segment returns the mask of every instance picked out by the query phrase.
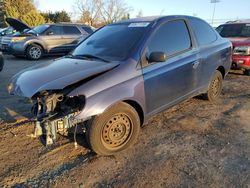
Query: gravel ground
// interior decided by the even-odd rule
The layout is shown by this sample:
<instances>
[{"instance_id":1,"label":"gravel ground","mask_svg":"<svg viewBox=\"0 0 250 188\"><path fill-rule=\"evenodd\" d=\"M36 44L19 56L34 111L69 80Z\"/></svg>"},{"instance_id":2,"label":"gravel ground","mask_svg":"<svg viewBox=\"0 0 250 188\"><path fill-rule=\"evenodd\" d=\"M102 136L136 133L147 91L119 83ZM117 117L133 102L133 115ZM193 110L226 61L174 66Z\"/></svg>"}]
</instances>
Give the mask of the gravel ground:
<instances>
[{"instance_id":1,"label":"gravel ground","mask_svg":"<svg viewBox=\"0 0 250 188\"><path fill-rule=\"evenodd\" d=\"M60 137L56 145L45 147L39 139L29 137L33 129L33 124L29 120L31 116L30 111L30 103L27 99L8 95L6 88L8 80L16 73L24 68L46 61L50 61L53 58L47 58L37 62L28 61L24 59L17 59L6 55L5 69L0 74L0 119L0 187L99 187L214 187L241 187L250 188L250 182L250 77L242 75L240 71L230 73L224 82L223 94L218 104L213 105L206 101L196 98L186 101L151 118L141 130L139 138L135 146L114 156L108 157L97 156L87 149L83 134L78 136L79 147L75 148L72 141L72 137Z\"/></svg>"}]
</instances>

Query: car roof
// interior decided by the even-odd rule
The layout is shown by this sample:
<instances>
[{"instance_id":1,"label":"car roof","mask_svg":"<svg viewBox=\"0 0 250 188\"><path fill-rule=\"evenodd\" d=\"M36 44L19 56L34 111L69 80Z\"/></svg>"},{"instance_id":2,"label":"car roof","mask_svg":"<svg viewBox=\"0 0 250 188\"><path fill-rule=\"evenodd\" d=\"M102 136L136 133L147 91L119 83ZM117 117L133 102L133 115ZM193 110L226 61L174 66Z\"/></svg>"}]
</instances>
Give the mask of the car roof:
<instances>
[{"instance_id":1,"label":"car roof","mask_svg":"<svg viewBox=\"0 0 250 188\"><path fill-rule=\"evenodd\" d=\"M70 23L66 22L68 23L64 22L66 23L61 22L59 23L55 23L43 24L46 25L54 25L67 26L78 26L83 27L81 26L87 27L91 27L87 25L86 24L76 23Z\"/></svg>"},{"instance_id":2,"label":"car roof","mask_svg":"<svg viewBox=\"0 0 250 188\"><path fill-rule=\"evenodd\" d=\"M250 24L250 19L246 19L244 20L239 20L229 21L221 25L225 25L238 24Z\"/></svg>"},{"instance_id":3,"label":"car roof","mask_svg":"<svg viewBox=\"0 0 250 188\"><path fill-rule=\"evenodd\" d=\"M170 15L166 16L152 16L146 17L136 18L125 20L118 22L116 23L125 23L140 22L153 22L158 21L164 19L166 20L179 19L177 18L182 19L180 18L184 19L188 19L192 18L199 19L199 18L191 16L183 15Z\"/></svg>"}]
</instances>

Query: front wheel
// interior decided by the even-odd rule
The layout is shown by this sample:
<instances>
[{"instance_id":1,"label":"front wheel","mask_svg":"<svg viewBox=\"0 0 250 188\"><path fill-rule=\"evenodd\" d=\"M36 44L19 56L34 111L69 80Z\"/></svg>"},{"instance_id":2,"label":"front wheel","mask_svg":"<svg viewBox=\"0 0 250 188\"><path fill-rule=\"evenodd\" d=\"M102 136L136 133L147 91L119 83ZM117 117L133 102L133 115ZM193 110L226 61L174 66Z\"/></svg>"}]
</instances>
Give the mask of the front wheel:
<instances>
[{"instance_id":1,"label":"front wheel","mask_svg":"<svg viewBox=\"0 0 250 188\"><path fill-rule=\"evenodd\" d=\"M126 103L121 102L113 106L106 111L104 113L93 118L88 124L86 137L90 147L94 152L100 155L112 155L116 153L125 149L134 144L138 136L140 128L140 119L136 111L133 107Z\"/></svg>"},{"instance_id":2,"label":"front wheel","mask_svg":"<svg viewBox=\"0 0 250 188\"><path fill-rule=\"evenodd\" d=\"M207 93L205 94L205 98L211 102L213 103L217 102L217 101L219 98L221 94L222 88L222 83L223 79L222 75L220 71L216 70L216 71L209 85L209 87Z\"/></svg>"},{"instance_id":3,"label":"front wheel","mask_svg":"<svg viewBox=\"0 0 250 188\"><path fill-rule=\"evenodd\" d=\"M39 60L43 55L43 51L42 47L36 44L32 44L29 46L28 47L26 51L26 55L28 59L33 60Z\"/></svg>"}]
</instances>

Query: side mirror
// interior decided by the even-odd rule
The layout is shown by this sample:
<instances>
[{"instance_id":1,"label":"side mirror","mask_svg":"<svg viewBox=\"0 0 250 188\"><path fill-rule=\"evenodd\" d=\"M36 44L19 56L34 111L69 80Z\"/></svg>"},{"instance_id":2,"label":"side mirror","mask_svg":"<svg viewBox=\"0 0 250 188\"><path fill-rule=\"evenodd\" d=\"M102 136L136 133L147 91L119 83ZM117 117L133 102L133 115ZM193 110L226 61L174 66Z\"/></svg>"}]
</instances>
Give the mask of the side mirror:
<instances>
[{"instance_id":1,"label":"side mirror","mask_svg":"<svg viewBox=\"0 0 250 188\"><path fill-rule=\"evenodd\" d=\"M167 55L163 52L152 52L149 56L148 61L150 62L148 63L155 62L165 62L167 59Z\"/></svg>"}]
</instances>

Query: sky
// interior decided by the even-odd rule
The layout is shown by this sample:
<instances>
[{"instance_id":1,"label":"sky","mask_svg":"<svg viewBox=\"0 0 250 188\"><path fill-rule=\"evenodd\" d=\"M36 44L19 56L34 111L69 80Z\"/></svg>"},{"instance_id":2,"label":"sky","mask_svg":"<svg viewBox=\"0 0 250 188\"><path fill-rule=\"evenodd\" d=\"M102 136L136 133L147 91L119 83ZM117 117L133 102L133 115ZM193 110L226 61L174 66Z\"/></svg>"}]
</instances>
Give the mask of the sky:
<instances>
[{"instance_id":1,"label":"sky","mask_svg":"<svg viewBox=\"0 0 250 188\"><path fill-rule=\"evenodd\" d=\"M131 17L135 17L141 9L143 16L164 15L171 15L176 14L196 16L206 20L211 21L214 5L209 2L212 0L124 0L128 6L132 8ZM222 22L227 20L246 19L250 19L250 0L222 0L216 4L215 21ZM77 14L74 7L75 0L36 0L36 3L40 11L52 11L65 10L71 13L74 18L76 18Z\"/></svg>"}]
</instances>

